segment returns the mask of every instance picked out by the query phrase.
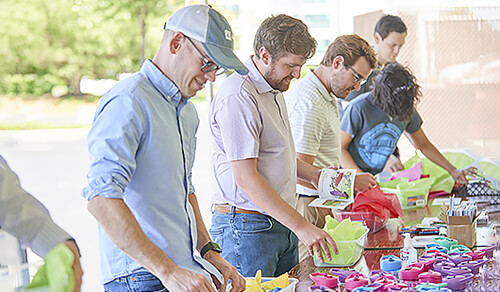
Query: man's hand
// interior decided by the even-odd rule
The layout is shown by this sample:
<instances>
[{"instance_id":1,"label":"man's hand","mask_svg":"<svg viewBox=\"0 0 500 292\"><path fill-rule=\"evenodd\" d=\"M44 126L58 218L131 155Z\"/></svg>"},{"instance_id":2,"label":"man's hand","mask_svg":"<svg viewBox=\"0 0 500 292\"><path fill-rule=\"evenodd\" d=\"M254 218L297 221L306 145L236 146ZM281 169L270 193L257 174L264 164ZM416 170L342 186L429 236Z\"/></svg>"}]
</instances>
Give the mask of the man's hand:
<instances>
[{"instance_id":1,"label":"man's hand","mask_svg":"<svg viewBox=\"0 0 500 292\"><path fill-rule=\"evenodd\" d=\"M399 158L392 154L391 154L388 159L385 165L383 170L388 172L392 174L393 173L399 171L404 170L404 166Z\"/></svg>"},{"instance_id":2,"label":"man's hand","mask_svg":"<svg viewBox=\"0 0 500 292\"><path fill-rule=\"evenodd\" d=\"M190 292L216 292L216 291L212 284L204 275L181 268L179 266L175 266L175 268L171 270L170 269L166 275L160 275L158 276L167 290L169 291Z\"/></svg>"},{"instance_id":3,"label":"man's hand","mask_svg":"<svg viewBox=\"0 0 500 292\"><path fill-rule=\"evenodd\" d=\"M310 255L313 256L314 252L316 252L321 263L325 261L322 254L321 251L322 249L325 253L327 262L332 260L328 243L332 248L335 254L338 254L338 250L335 242L327 232L305 221L307 224L296 233L299 238L307 247Z\"/></svg>"},{"instance_id":4,"label":"man's hand","mask_svg":"<svg viewBox=\"0 0 500 292\"><path fill-rule=\"evenodd\" d=\"M73 264L72 265L74 281L74 287L72 291L73 292L79 292L81 288L82 279L83 273L80 262L80 255L78 247L75 241L73 240L67 240L64 244L70 249L74 256Z\"/></svg>"},{"instance_id":5,"label":"man's hand","mask_svg":"<svg viewBox=\"0 0 500 292\"><path fill-rule=\"evenodd\" d=\"M219 252L212 251L208 251L204 256L204 258L220 271L224 278L224 283L219 283L221 287L220 287L219 291L225 292L228 284L229 278L231 281L231 292L240 292L245 290L246 286L246 282L244 278L239 274L235 267L230 264L224 259L222 257Z\"/></svg>"},{"instance_id":6,"label":"man's hand","mask_svg":"<svg viewBox=\"0 0 500 292\"><path fill-rule=\"evenodd\" d=\"M377 185L375 177L370 173L358 173L355 178L354 185L355 190L359 192L365 192L369 190Z\"/></svg>"}]
</instances>

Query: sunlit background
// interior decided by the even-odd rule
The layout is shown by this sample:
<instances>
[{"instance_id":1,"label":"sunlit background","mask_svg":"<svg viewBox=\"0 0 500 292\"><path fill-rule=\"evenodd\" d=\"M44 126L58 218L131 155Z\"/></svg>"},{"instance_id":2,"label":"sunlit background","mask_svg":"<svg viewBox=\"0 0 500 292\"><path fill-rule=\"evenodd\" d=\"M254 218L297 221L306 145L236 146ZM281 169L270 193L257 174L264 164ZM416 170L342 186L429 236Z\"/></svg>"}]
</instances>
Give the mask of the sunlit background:
<instances>
[{"instance_id":1,"label":"sunlit background","mask_svg":"<svg viewBox=\"0 0 500 292\"><path fill-rule=\"evenodd\" d=\"M81 247L84 272L83 291L102 291L99 278L99 260L96 223L86 210L86 203L79 193L86 183L88 164L86 137L98 98L117 81L138 70L144 58L152 58L161 40L163 24L171 13L187 3L183 1L129 0L1 0L0 5L0 126L0 152L20 177L22 185L47 206L56 221L76 238ZM423 96L418 108L424 120L423 128L431 140L439 149L466 148L478 156L500 159L500 40L500 1L415 1L265 0L243 1L218 0L209 2L229 19L234 31L237 55L245 61L252 52L253 35L260 23L271 14L285 13L303 19L318 42L317 54L306 65L313 66L320 61L327 46L337 35L355 32L373 43L373 26L383 13L399 15L408 26L408 36L398 60L412 69L423 89ZM210 94L204 89L193 99L200 115L197 157L195 162L194 181L206 225L210 224L210 200L212 185L210 156L211 152L207 119ZM403 159L413 156L413 148L403 137L399 144ZM219 77L213 88L214 94L223 77Z\"/></svg>"}]
</instances>

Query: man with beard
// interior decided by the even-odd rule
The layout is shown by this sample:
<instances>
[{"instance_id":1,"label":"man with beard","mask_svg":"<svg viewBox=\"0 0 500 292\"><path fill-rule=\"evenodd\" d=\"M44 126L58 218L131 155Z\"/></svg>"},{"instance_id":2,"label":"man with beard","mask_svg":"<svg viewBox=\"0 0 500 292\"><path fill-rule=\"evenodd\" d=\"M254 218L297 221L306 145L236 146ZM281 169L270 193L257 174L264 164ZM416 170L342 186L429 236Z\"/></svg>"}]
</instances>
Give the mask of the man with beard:
<instances>
[{"instance_id":1,"label":"man with beard","mask_svg":"<svg viewBox=\"0 0 500 292\"><path fill-rule=\"evenodd\" d=\"M375 52L366 41L357 34L339 36L329 46L319 66L312 70L294 86L286 96L286 102L296 150L297 159L309 164L322 168L340 164L340 122L336 99L343 99L354 89L358 90L376 64ZM309 183L299 179L297 183L297 200L294 207L310 222L321 228L325 225L325 216L331 213L330 209L309 207L310 203L319 196L315 187ZM355 180L355 189L359 191L365 191L376 185L375 177L369 173L358 173ZM299 256L300 260L307 258L307 249L299 243Z\"/></svg>"},{"instance_id":2,"label":"man with beard","mask_svg":"<svg viewBox=\"0 0 500 292\"><path fill-rule=\"evenodd\" d=\"M308 222L293 207L295 200L295 185L297 177L316 186L318 182L320 169L297 159L285 103L282 92L288 90L292 78L299 78L301 67L315 52L316 42L309 33L306 25L300 20L282 14L267 18L258 29L254 42L254 55L247 60L248 76L233 74L221 86L210 109L210 124L214 149L213 162L216 184L213 200L214 208L210 232L215 241L222 246L222 256L245 276L254 276L259 268L264 276L277 276L288 271L298 263L298 238L306 245L309 252L324 250L327 261L331 259L329 245L337 252L336 245L332 238L324 231Z\"/></svg>"}]
</instances>

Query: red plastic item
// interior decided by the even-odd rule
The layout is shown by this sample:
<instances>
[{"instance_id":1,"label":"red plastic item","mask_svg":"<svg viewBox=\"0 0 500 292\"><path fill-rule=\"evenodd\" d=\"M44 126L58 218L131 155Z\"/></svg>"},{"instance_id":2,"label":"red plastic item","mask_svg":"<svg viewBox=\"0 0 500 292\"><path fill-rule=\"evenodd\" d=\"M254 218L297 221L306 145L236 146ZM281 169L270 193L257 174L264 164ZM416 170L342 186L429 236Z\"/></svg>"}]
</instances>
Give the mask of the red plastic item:
<instances>
[{"instance_id":1,"label":"red plastic item","mask_svg":"<svg viewBox=\"0 0 500 292\"><path fill-rule=\"evenodd\" d=\"M349 291L351 291L358 287L364 286L369 284L368 278L364 275L360 273L356 273L348 276L345 281L345 289Z\"/></svg>"},{"instance_id":2,"label":"red plastic item","mask_svg":"<svg viewBox=\"0 0 500 292\"><path fill-rule=\"evenodd\" d=\"M393 283L385 286L384 287L384 291L396 291L401 290L409 287L407 285L403 283Z\"/></svg>"},{"instance_id":3,"label":"red plastic item","mask_svg":"<svg viewBox=\"0 0 500 292\"><path fill-rule=\"evenodd\" d=\"M404 218L402 208L398 198L396 194L387 194L382 191L379 186L377 186L366 192L360 192L356 195L351 211L354 212L370 212L374 213L379 217L383 219L396 218Z\"/></svg>"},{"instance_id":4,"label":"red plastic item","mask_svg":"<svg viewBox=\"0 0 500 292\"><path fill-rule=\"evenodd\" d=\"M410 264L404 268L402 268L399 272L400 279L404 281L417 281L420 274L424 272L425 265L422 263L416 262L418 263L414 263Z\"/></svg>"},{"instance_id":5,"label":"red plastic item","mask_svg":"<svg viewBox=\"0 0 500 292\"><path fill-rule=\"evenodd\" d=\"M323 273L317 272L318 273L313 273L309 275L311 280L317 285L324 286L328 288L336 288L338 285L338 278L335 276L331 275L327 273Z\"/></svg>"},{"instance_id":6,"label":"red plastic item","mask_svg":"<svg viewBox=\"0 0 500 292\"><path fill-rule=\"evenodd\" d=\"M435 258L431 258L433 259L422 260L424 261L418 261L424 265L424 269L423 272L427 272L431 269L432 265L438 260Z\"/></svg>"},{"instance_id":7,"label":"red plastic item","mask_svg":"<svg viewBox=\"0 0 500 292\"><path fill-rule=\"evenodd\" d=\"M464 254L471 256L473 261L481 259L485 256L485 251L483 250L480 250L476 251L467 252Z\"/></svg>"},{"instance_id":8,"label":"red plastic item","mask_svg":"<svg viewBox=\"0 0 500 292\"><path fill-rule=\"evenodd\" d=\"M425 272L419 275L418 278L419 283L424 283L428 282L430 283L437 284L442 283L442 277L441 273L436 272L432 271L428 271L430 272Z\"/></svg>"},{"instance_id":9,"label":"red plastic item","mask_svg":"<svg viewBox=\"0 0 500 292\"><path fill-rule=\"evenodd\" d=\"M388 284L397 282L397 278L395 276L391 275L385 275L380 277L373 283L379 283L385 286L386 285Z\"/></svg>"}]
</instances>

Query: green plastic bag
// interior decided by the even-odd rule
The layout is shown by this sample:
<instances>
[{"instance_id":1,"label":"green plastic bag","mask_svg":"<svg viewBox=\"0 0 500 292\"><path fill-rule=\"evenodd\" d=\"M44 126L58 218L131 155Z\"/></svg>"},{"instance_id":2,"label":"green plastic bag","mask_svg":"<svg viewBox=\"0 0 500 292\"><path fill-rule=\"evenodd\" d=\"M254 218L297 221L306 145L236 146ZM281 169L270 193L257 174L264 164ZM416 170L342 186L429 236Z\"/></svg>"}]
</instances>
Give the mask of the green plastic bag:
<instances>
[{"instance_id":1,"label":"green plastic bag","mask_svg":"<svg viewBox=\"0 0 500 292\"><path fill-rule=\"evenodd\" d=\"M500 182L500 166L488 161L481 161L479 164L479 166L484 174L489 177L490 177L499 182Z\"/></svg>"},{"instance_id":2,"label":"green plastic bag","mask_svg":"<svg viewBox=\"0 0 500 292\"><path fill-rule=\"evenodd\" d=\"M456 168L461 169L465 168L471 165L471 164L475 162L475 158L472 157L464 153L460 152L444 152L443 155L450 163L456 167Z\"/></svg>"},{"instance_id":3,"label":"green plastic bag","mask_svg":"<svg viewBox=\"0 0 500 292\"><path fill-rule=\"evenodd\" d=\"M27 288L29 292L32 289L44 287L50 287L50 292L71 292L74 287L74 278L72 266L74 259L74 255L66 245L62 244L59 244L50 251L45 257L43 266L39 269L31 282Z\"/></svg>"},{"instance_id":4,"label":"green plastic bag","mask_svg":"<svg viewBox=\"0 0 500 292\"><path fill-rule=\"evenodd\" d=\"M381 188L386 189L391 189L395 190L399 184L406 183L406 184L409 183L409 179L405 177L401 177L403 178L394 179L390 181L382 182L378 182L378 184Z\"/></svg>"},{"instance_id":5,"label":"green plastic bag","mask_svg":"<svg viewBox=\"0 0 500 292\"><path fill-rule=\"evenodd\" d=\"M455 183L453 179L449 173L444 169L431 161L427 158L421 158L416 151L415 155L408 160L404 164L405 169L413 167L417 162L422 162L422 174L426 174L430 176L433 180L431 187L430 192L439 191L451 192ZM454 160L459 161L459 164L465 163L459 158L458 152L450 155ZM464 157L462 159L465 159L465 155Z\"/></svg>"},{"instance_id":6,"label":"green plastic bag","mask_svg":"<svg viewBox=\"0 0 500 292\"><path fill-rule=\"evenodd\" d=\"M359 258L364 248L364 241L366 238L367 229L366 231L362 223L363 222L353 222L348 218L341 221L340 223L330 216L326 216L325 219L326 223L324 229L335 241L339 252L336 256L331 247L330 248L330 253L332 256L332 260L325 263L325 265L336 266L348 266L354 264ZM319 262L315 251L314 259L315 263ZM321 251L324 258L326 258L324 251Z\"/></svg>"}]
</instances>

